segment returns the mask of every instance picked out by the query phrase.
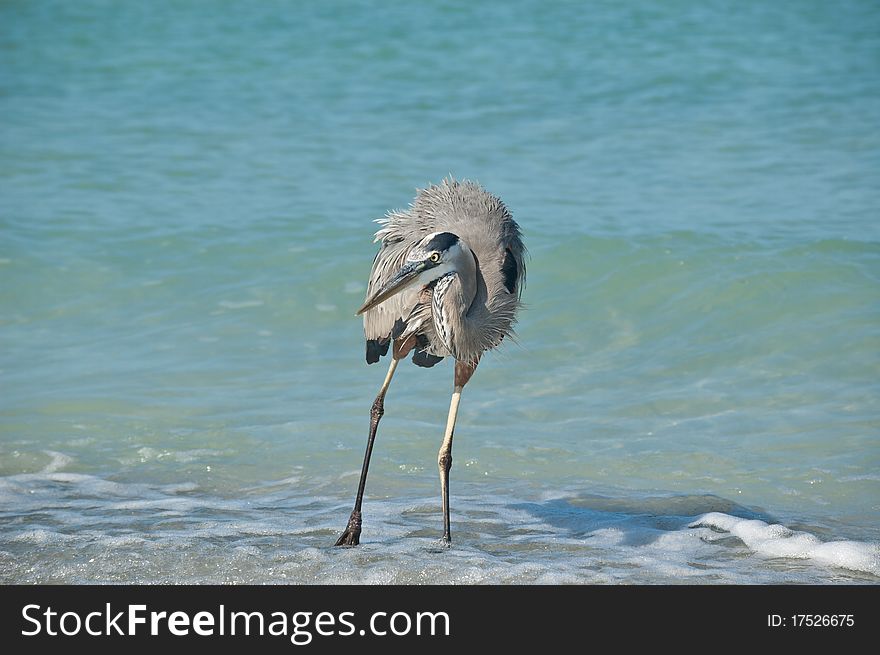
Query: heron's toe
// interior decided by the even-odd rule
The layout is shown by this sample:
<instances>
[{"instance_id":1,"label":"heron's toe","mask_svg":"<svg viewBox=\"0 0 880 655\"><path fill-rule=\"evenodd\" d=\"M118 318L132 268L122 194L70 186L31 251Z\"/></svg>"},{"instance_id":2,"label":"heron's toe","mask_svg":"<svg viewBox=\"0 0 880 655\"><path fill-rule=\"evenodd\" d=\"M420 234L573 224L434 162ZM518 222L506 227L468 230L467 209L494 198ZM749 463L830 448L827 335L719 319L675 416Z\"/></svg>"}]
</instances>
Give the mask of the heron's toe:
<instances>
[{"instance_id":1,"label":"heron's toe","mask_svg":"<svg viewBox=\"0 0 880 655\"><path fill-rule=\"evenodd\" d=\"M334 545L338 547L340 546L345 547L352 547L358 545L359 541L360 532L357 532L346 530L339 538Z\"/></svg>"}]
</instances>

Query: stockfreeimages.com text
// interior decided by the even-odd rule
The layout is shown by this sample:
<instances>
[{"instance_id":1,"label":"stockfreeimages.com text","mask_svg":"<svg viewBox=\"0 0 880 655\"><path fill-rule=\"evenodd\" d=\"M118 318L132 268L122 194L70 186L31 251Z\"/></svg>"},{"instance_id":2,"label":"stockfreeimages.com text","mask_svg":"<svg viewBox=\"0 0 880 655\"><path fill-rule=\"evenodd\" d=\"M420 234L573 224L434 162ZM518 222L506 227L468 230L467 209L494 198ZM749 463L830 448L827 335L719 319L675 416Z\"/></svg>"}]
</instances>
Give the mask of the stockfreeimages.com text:
<instances>
[{"instance_id":1,"label":"stockfreeimages.com text","mask_svg":"<svg viewBox=\"0 0 880 655\"><path fill-rule=\"evenodd\" d=\"M72 636L83 634L94 636L156 636L160 635L183 636L193 635L210 637L232 635L288 637L293 645L307 645L317 636L402 636L414 634L421 636L450 636L450 619L446 612L415 611L373 612L359 627L354 612L272 611L230 611L222 604L214 611L200 611L193 613L182 611L153 611L143 604L128 604L121 610L114 610L109 602L102 609L83 614L72 611L57 611L51 607L29 604L22 607L22 616L28 626L20 633L24 636Z\"/></svg>"}]
</instances>

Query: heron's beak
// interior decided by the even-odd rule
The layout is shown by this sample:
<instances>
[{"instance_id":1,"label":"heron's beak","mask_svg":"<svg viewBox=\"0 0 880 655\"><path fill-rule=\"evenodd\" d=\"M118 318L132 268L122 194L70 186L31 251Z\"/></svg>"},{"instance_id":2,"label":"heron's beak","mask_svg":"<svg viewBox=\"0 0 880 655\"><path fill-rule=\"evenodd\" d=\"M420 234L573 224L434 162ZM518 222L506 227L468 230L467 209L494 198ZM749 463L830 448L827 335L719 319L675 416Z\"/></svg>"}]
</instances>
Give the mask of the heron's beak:
<instances>
[{"instance_id":1,"label":"heron's beak","mask_svg":"<svg viewBox=\"0 0 880 655\"><path fill-rule=\"evenodd\" d=\"M424 262L408 262L389 280L387 284L366 301L362 307L355 314L360 315L369 310L375 307L389 298L402 291L418 278L420 273L424 271L429 266Z\"/></svg>"}]
</instances>

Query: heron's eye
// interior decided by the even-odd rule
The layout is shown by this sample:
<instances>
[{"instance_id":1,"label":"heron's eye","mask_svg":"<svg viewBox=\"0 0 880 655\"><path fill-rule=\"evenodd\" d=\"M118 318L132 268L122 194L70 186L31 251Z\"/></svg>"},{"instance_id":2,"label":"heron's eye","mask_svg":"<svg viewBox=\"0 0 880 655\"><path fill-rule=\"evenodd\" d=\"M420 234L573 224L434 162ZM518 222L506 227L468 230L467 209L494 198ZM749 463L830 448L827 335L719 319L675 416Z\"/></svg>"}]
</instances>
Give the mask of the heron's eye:
<instances>
[{"instance_id":1,"label":"heron's eye","mask_svg":"<svg viewBox=\"0 0 880 655\"><path fill-rule=\"evenodd\" d=\"M437 252L435 252L431 254L429 258L431 262L436 264L440 262L441 258L441 255Z\"/></svg>"}]
</instances>

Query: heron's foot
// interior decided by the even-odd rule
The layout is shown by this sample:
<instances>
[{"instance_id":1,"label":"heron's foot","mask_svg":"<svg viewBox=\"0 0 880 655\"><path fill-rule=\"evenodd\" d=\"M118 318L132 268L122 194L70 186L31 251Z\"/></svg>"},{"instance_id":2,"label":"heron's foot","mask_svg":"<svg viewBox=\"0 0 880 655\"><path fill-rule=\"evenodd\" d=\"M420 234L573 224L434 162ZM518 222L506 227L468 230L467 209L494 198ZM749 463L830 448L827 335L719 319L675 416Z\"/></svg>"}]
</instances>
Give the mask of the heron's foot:
<instances>
[{"instance_id":1,"label":"heron's foot","mask_svg":"<svg viewBox=\"0 0 880 655\"><path fill-rule=\"evenodd\" d=\"M444 538L439 539L426 549L428 553L437 554L441 554L446 552L451 549L452 546L451 539L447 538L444 535Z\"/></svg>"},{"instance_id":2,"label":"heron's foot","mask_svg":"<svg viewBox=\"0 0 880 655\"><path fill-rule=\"evenodd\" d=\"M359 544L359 539L361 532L361 512L357 511L353 511L351 515L345 531L336 542L335 546L351 547Z\"/></svg>"},{"instance_id":3,"label":"heron's foot","mask_svg":"<svg viewBox=\"0 0 880 655\"><path fill-rule=\"evenodd\" d=\"M359 545L359 540L360 532L355 532L347 528L345 531L335 543L335 546L350 547Z\"/></svg>"}]
</instances>

